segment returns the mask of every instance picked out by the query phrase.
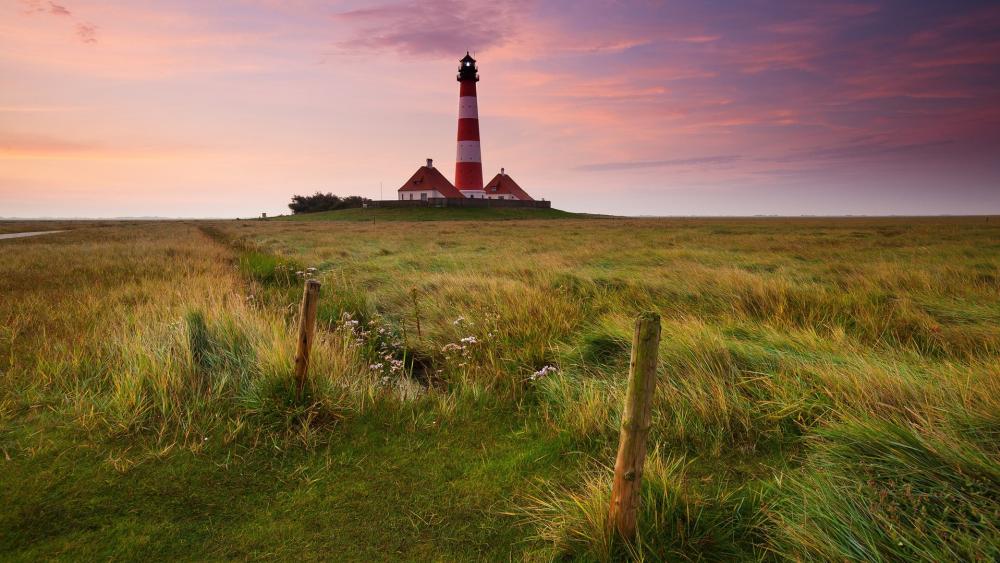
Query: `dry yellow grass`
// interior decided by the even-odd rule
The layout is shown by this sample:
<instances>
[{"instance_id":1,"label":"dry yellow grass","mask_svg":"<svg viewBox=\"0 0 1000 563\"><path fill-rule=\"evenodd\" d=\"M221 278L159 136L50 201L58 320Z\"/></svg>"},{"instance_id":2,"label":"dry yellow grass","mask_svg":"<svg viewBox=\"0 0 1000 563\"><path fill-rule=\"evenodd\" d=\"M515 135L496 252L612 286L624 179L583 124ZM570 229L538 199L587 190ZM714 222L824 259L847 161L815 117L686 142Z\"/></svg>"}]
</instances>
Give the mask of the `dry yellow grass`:
<instances>
[{"instance_id":1,"label":"dry yellow grass","mask_svg":"<svg viewBox=\"0 0 1000 563\"><path fill-rule=\"evenodd\" d=\"M39 408L41 403L62 411L85 428L116 434L152 433L169 442L177 440L196 448L205 435L224 427L245 429L244 417L277 415L268 409L282 409L283 382L290 373L294 339L284 311L264 302L265 289L239 276L231 250L210 240L193 224L148 222L123 225L78 227L74 231L8 244L0 299L4 384L0 391L9 410ZM332 416L365 407L370 380L363 361L342 335L330 334L321 339L312 360L317 377L313 406ZM202 354L210 359L210 366L195 362L190 319L199 316L205 331Z\"/></svg>"}]
</instances>

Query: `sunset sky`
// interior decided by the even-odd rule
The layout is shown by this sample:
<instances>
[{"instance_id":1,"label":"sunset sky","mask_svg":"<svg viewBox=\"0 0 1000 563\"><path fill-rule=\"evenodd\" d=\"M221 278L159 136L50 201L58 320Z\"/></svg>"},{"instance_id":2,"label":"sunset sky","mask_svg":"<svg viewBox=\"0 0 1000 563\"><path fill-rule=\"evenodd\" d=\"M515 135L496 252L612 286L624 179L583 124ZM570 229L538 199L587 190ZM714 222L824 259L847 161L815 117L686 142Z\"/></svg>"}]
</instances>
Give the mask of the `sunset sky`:
<instances>
[{"instance_id":1,"label":"sunset sky","mask_svg":"<svg viewBox=\"0 0 1000 563\"><path fill-rule=\"evenodd\" d=\"M239 216L286 212L290 195L320 190L378 198L380 182L387 199L428 156L453 179L458 95L457 62L469 49L480 62L479 103L484 172L489 179L502 165L528 192L566 210L639 215L874 214L947 214L1000 213L1000 3L932 0L831 2L779 1L424 1L372 2L295 0L165 1L0 0L0 217Z\"/></svg>"}]
</instances>

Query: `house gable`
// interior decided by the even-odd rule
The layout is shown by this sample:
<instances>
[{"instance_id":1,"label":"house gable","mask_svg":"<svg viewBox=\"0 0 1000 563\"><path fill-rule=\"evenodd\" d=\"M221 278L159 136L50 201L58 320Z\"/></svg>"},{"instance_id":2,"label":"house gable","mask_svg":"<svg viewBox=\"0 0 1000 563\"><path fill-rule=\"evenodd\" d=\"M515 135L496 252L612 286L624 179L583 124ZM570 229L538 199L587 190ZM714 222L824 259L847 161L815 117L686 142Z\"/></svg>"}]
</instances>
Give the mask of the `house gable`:
<instances>
[{"instance_id":1,"label":"house gable","mask_svg":"<svg viewBox=\"0 0 1000 563\"><path fill-rule=\"evenodd\" d=\"M496 199L513 199L527 201L534 201L534 199L526 192L508 175L502 171L483 187L486 193L486 197Z\"/></svg>"},{"instance_id":2,"label":"house gable","mask_svg":"<svg viewBox=\"0 0 1000 563\"><path fill-rule=\"evenodd\" d=\"M400 199L409 199L406 197L402 197L403 192L424 192L429 194L435 192L440 195L435 196L431 195L427 197L464 198L463 194L436 169L429 163L429 165L420 167L397 191L401 194Z\"/></svg>"}]
</instances>

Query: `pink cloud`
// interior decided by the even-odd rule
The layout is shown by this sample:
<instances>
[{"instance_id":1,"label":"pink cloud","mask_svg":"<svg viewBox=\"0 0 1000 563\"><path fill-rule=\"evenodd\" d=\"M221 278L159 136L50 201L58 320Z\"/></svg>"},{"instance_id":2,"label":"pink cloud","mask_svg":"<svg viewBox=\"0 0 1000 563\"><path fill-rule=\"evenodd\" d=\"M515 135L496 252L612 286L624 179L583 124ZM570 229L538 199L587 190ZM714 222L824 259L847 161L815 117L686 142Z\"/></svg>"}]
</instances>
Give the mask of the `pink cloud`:
<instances>
[{"instance_id":1,"label":"pink cloud","mask_svg":"<svg viewBox=\"0 0 1000 563\"><path fill-rule=\"evenodd\" d=\"M97 42L97 28L95 25L87 23L76 23L76 33L79 39L84 43L92 44Z\"/></svg>"},{"instance_id":2,"label":"pink cloud","mask_svg":"<svg viewBox=\"0 0 1000 563\"><path fill-rule=\"evenodd\" d=\"M56 4L52 2L49 2L49 13L56 15L66 16L70 16L71 12L65 7L61 5Z\"/></svg>"}]
</instances>

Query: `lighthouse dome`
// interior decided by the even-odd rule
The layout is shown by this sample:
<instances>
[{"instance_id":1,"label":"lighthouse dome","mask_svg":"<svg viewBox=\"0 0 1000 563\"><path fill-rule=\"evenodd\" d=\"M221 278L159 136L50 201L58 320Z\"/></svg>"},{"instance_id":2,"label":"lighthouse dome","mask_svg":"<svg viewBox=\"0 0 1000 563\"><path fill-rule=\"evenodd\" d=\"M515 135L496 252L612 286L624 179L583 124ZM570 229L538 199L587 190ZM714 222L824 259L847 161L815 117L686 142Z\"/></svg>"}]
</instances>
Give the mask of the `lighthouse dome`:
<instances>
[{"instance_id":1,"label":"lighthouse dome","mask_svg":"<svg viewBox=\"0 0 1000 563\"><path fill-rule=\"evenodd\" d=\"M460 81L469 80L478 81L479 79L477 71L476 60L467 52L465 56L460 61L460 66L458 72L457 80Z\"/></svg>"}]
</instances>

